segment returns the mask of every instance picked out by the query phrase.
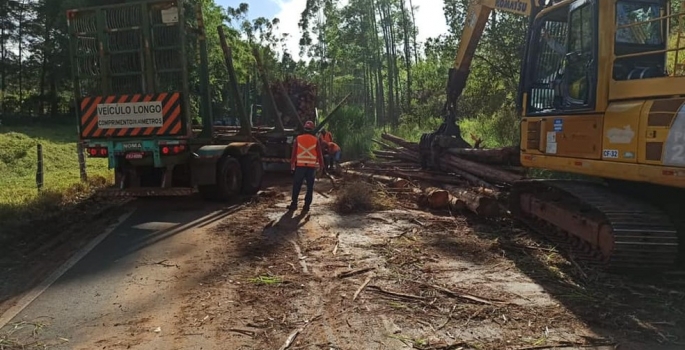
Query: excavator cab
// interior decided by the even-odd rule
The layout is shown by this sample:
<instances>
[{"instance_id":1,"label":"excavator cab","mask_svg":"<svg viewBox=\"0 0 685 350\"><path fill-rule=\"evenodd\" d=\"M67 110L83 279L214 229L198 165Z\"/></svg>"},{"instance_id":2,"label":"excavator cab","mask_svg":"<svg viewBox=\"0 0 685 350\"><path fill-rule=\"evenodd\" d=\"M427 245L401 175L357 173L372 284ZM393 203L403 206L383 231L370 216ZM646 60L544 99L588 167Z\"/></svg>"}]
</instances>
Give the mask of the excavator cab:
<instances>
[{"instance_id":1,"label":"excavator cab","mask_svg":"<svg viewBox=\"0 0 685 350\"><path fill-rule=\"evenodd\" d=\"M573 2L563 2L544 9L535 19L530 29L528 51L528 56L535 59L526 62L525 72L530 73L524 77L527 87L528 103L525 107L526 112L533 115L544 114L557 114L565 112L579 112L594 110L596 95L593 91L597 85L597 16L596 1L588 0L581 0Z\"/></svg>"},{"instance_id":2,"label":"excavator cab","mask_svg":"<svg viewBox=\"0 0 685 350\"><path fill-rule=\"evenodd\" d=\"M560 1L542 10L535 18L530 28L527 58L523 79L528 99L525 109L528 115L578 113L597 110L597 90L602 80L609 80L598 74L600 70L599 59L605 50L600 51L600 46L608 47L612 42L601 41L600 22L605 29L613 24L615 33L613 54L615 58L611 67L612 79L617 81L664 77L668 75L665 66L667 54L666 49L667 25L661 19L669 10L669 0L623 0L613 1L613 15L605 4L594 0Z\"/></svg>"}]
</instances>

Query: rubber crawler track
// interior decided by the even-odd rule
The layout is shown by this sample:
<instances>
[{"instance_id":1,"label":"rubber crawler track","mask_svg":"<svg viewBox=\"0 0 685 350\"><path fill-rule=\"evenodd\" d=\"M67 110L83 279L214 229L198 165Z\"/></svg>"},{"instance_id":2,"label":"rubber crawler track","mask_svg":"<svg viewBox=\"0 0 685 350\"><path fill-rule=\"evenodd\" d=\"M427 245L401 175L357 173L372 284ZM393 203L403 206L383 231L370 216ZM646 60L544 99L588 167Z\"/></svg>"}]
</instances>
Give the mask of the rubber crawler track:
<instances>
[{"instance_id":1,"label":"rubber crawler track","mask_svg":"<svg viewBox=\"0 0 685 350\"><path fill-rule=\"evenodd\" d=\"M514 184L509 199L509 204L513 214L530 227L550 240L566 249L575 260L610 270L650 270L654 269L663 270L672 268L678 257L678 242L677 231L668 216L660 210L650 204L611 192L607 187L587 182L559 180L527 180Z\"/></svg>"}]
</instances>

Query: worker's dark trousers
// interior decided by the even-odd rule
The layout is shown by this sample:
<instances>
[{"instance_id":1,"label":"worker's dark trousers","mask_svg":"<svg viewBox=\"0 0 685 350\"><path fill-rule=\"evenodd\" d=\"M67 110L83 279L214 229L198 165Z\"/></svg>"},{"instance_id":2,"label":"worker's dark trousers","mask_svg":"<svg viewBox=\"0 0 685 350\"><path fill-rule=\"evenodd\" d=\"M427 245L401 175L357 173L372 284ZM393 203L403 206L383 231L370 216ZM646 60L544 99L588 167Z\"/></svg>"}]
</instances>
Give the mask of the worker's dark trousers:
<instances>
[{"instance_id":1,"label":"worker's dark trousers","mask_svg":"<svg viewBox=\"0 0 685 350\"><path fill-rule=\"evenodd\" d=\"M293 179L293 187L292 192L291 207L295 208L297 205L298 197L303 183L306 179L307 187L307 191L305 197L305 203L304 207L309 208L312 202L313 198L313 192L316 170L316 168L310 167L296 167L294 172Z\"/></svg>"}]
</instances>

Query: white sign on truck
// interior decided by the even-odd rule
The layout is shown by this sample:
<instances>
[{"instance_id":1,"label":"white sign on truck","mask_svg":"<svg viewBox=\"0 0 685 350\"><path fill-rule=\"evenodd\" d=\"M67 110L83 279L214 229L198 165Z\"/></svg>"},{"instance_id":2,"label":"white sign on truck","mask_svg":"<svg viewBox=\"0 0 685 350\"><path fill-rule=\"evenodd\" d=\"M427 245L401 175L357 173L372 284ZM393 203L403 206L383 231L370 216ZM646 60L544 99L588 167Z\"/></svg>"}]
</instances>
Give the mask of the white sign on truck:
<instances>
[{"instance_id":1,"label":"white sign on truck","mask_svg":"<svg viewBox=\"0 0 685 350\"><path fill-rule=\"evenodd\" d=\"M161 101L151 101L149 102L126 103L100 104L97 105L98 126L101 129L143 128L152 127L163 127L163 109Z\"/></svg>"}]
</instances>

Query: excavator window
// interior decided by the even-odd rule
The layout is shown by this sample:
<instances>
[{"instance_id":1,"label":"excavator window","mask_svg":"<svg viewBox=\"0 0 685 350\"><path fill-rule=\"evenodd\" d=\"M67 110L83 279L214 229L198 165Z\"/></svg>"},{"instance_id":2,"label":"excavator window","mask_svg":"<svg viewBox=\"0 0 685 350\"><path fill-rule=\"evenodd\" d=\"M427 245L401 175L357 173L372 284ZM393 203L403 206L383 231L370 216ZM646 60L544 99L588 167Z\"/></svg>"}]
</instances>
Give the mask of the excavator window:
<instances>
[{"instance_id":1,"label":"excavator window","mask_svg":"<svg viewBox=\"0 0 685 350\"><path fill-rule=\"evenodd\" d=\"M569 113L585 111L593 107L596 90L597 20L596 15L597 1L580 0L556 9L536 19L533 25L529 54L526 81L529 96L527 110L528 114L554 114L562 111Z\"/></svg>"},{"instance_id":2,"label":"excavator window","mask_svg":"<svg viewBox=\"0 0 685 350\"><path fill-rule=\"evenodd\" d=\"M577 106L586 107L590 105L592 96L591 87L594 80L594 59L595 47L597 40L594 10L594 4L590 2L585 2L584 4L572 9L570 13L568 50L565 55L565 76L562 82L568 90L567 93L561 96L563 107L572 108Z\"/></svg>"},{"instance_id":3,"label":"excavator window","mask_svg":"<svg viewBox=\"0 0 685 350\"><path fill-rule=\"evenodd\" d=\"M532 59L527 63L531 66L526 70L530 72L529 81L533 83L530 86L528 111L532 113L547 113L555 110L556 82L560 76L560 70L566 52L568 11L568 6L553 12L538 20L534 27L534 33L531 43Z\"/></svg>"},{"instance_id":4,"label":"excavator window","mask_svg":"<svg viewBox=\"0 0 685 350\"><path fill-rule=\"evenodd\" d=\"M666 55L665 51L667 45L666 40L668 21L665 15L668 1L664 0L618 0L616 4L616 16L615 20L616 28L614 47L614 53L617 57L613 66L613 80L625 80L642 79L666 76Z\"/></svg>"}]
</instances>

